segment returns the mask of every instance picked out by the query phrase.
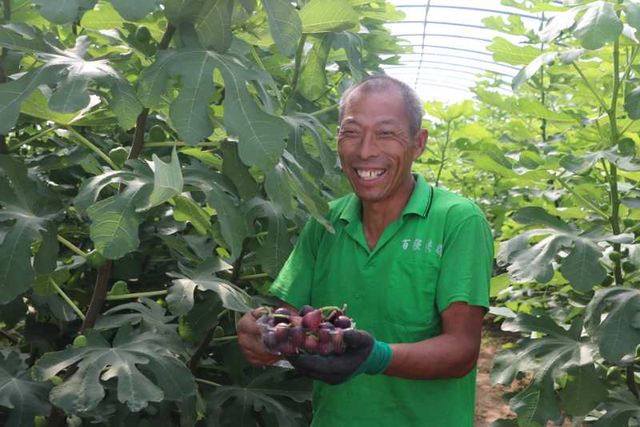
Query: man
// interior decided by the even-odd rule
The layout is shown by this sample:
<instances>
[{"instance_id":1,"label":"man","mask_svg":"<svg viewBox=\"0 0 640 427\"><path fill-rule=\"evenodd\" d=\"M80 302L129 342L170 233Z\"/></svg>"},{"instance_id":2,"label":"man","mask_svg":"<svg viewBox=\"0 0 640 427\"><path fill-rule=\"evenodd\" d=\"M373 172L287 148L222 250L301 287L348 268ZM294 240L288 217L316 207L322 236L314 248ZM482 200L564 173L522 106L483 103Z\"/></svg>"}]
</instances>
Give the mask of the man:
<instances>
[{"instance_id":1,"label":"man","mask_svg":"<svg viewBox=\"0 0 640 427\"><path fill-rule=\"evenodd\" d=\"M428 136L427 130L421 129L422 105L414 91L404 83L386 76L373 76L346 91L341 102L338 147L342 167L355 193L332 202L328 218L336 231L332 235L316 221L310 220L302 232L294 250L270 290L289 307L348 305L347 314L356 321L357 331L344 336L348 348L344 355L328 357L301 355L290 357L292 364L303 373L315 379L313 401L314 411L313 426L438 426L445 427L472 426L474 418L475 368L480 344L482 320L489 303L488 297L493 251L491 232L480 210L470 201L442 189L430 187L422 176L411 175L411 165L423 152ZM239 342L247 359L254 365L269 365L280 359L264 351L255 322L256 313L247 313L238 324Z\"/></svg>"}]
</instances>

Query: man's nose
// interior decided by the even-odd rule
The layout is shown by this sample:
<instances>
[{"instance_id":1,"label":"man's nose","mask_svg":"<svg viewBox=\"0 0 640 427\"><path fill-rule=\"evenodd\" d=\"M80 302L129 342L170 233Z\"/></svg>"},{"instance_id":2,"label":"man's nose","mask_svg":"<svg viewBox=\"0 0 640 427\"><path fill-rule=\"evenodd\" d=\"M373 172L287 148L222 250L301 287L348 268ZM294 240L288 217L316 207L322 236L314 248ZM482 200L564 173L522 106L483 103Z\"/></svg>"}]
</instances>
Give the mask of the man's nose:
<instances>
[{"instance_id":1,"label":"man's nose","mask_svg":"<svg viewBox=\"0 0 640 427\"><path fill-rule=\"evenodd\" d=\"M373 132L365 132L361 141L359 149L359 156L364 159L375 157L378 155L377 141Z\"/></svg>"}]
</instances>

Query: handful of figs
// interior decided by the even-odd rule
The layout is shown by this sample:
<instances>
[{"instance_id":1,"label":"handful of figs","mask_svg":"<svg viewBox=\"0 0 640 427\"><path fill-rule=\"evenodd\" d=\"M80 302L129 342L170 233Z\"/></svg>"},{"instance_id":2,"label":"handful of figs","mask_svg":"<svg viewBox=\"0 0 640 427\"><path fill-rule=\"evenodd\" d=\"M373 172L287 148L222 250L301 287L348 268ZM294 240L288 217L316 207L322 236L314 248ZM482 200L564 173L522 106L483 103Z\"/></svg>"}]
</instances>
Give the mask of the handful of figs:
<instances>
[{"instance_id":1,"label":"handful of figs","mask_svg":"<svg viewBox=\"0 0 640 427\"><path fill-rule=\"evenodd\" d=\"M299 353L326 356L334 354L342 354L346 349L343 339L343 332L354 327L353 320L345 315L346 305L342 308L334 307L325 307L318 309L308 306L304 306L297 312L292 312L285 308L279 308L274 311L269 310L256 321L261 329L263 342L268 351L272 353L287 356Z\"/></svg>"}]
</instances>

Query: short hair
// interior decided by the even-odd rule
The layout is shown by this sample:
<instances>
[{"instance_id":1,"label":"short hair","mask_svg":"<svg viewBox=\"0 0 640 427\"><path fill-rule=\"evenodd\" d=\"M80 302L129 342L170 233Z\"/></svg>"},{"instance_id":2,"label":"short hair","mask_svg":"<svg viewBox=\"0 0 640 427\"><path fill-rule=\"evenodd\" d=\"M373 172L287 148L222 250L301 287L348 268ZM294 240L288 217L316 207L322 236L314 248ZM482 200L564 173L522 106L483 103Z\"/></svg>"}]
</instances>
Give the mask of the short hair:
<instances>
[{"instance_id":1,"label":"short hair","mask_svg":"<svg viewBox=\"0 0 640 427\"><path fill-rule=\"evenodd\" d=\"M360 82L348 88L342 95L339 106L339 123L341 123L343 118L344 110L348 97L356 90L361 89L365 91L378 90L386 90L391 88L395 88L400 91L404 102L404 109L409 118L410 134L411 137L415 136L422 127L423 109L422 101L416 91L404 82L384 74L370 75Z\"/></svg>"}]
</instances>

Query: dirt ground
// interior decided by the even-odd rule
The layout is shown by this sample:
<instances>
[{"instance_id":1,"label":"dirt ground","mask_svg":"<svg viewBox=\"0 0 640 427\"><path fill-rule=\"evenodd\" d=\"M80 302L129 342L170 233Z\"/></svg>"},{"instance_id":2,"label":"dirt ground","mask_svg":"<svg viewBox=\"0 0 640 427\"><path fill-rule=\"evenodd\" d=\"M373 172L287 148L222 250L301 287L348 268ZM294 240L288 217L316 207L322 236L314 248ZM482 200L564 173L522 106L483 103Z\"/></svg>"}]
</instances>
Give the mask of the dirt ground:
<instances>
[{"instance_id":1,"label":"dirt ground","mask_svg":"<svg viewBox=\"0 0 640 427\"><path fill-rule=\"evenodd\" d=\"M492 387L489 376L493 362L493 357L500 349L501 340L495 337L490 330L482 335L484 335L478 362L478 368L476 394L475 427L486 427L496 420L503 418L515 418L515 414L509 409L508 402L502 399L502 395L507 391L501 386Z\"/></svg>"}]
</instances>

